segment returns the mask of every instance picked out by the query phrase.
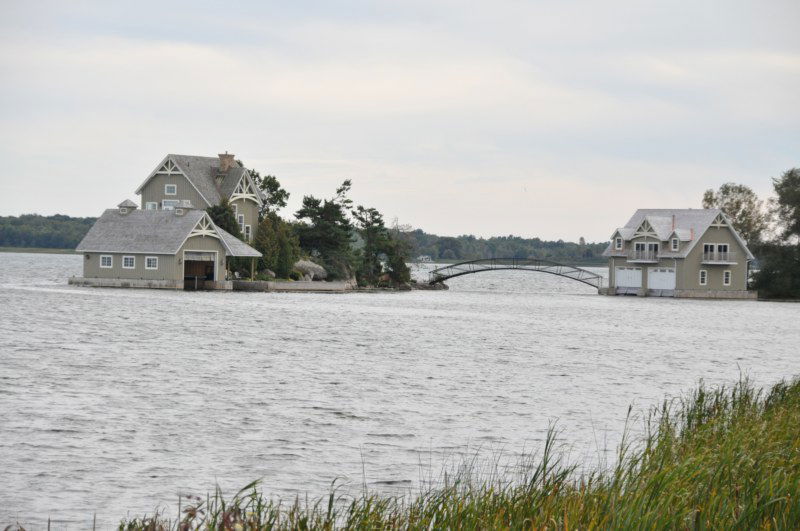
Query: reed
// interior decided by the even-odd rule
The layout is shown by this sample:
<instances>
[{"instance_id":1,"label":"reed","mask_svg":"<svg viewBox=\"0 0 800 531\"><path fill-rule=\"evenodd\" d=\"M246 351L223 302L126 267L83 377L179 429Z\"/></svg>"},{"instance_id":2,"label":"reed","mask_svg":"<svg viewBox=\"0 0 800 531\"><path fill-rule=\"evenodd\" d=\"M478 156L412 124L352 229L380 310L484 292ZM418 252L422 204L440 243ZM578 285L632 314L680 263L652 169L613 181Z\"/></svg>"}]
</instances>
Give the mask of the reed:
<instances>
[{"instance_id":1,"label":"reed","mask_svg":"<svg viewBox=\"0 0 800 531\"><path fill-rule=\"evenodd\" d=\"M350 529L628 529L632 528L727 529L795 529L800 527L800 381L778 383L767 392L758 391L745 378L730 388L710 389L701 384L696 390L679 398L666 401L643 418L643 435L634 439L623 437L614 467L579 473L556 444L556 430L551 429L540 454L527 457L520 476L510 479L502 474L476 474L474 462L435 485L413 495L396 496L367 492L352 498L340 492L334 484L326 498L286 503L266 497L254 481L228 500L218 491L204 499L194 498L175 521L161 513L121 522L119 530Z\"/></svg>"}]
</instances>

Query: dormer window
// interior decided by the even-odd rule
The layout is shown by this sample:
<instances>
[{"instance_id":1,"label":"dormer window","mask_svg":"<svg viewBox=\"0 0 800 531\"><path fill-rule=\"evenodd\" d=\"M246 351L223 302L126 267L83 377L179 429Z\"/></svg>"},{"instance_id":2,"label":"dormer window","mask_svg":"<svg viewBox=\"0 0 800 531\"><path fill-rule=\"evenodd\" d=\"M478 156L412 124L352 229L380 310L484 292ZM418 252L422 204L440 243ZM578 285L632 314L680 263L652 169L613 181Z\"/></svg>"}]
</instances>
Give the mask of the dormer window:
<instances>
[{"instance_id":1,"label":"dormer window","mask_svg":"<svg viewBox=\"0 0 800 531\"><path fill-rule=\"evenodd\" d=\"M120 214L126 214L128 213L128 209L125 207L121 207L119 210Z\"/></svg>"},{"instance_id":2,"label":"dormer window","mask_svg":"<svg viewBox=\"0 0 800 531\"><path fill-rule=\"evenodd\" d=\"M165 187L165 192L164 190L165 195L176 195L177 193L177 185L173 184L166 184Z\"/></svg>"},{"instance_id":3,"label":"dormer window","mask_svg":"<svg viewBox=\"0 0 800 531\"><path fill-rule=\"evenodd\" d=\"M616 237L615 240L615 250L621 250L623 246L623 239L620 237Z\"/></svg>"},{"instance_id":4,"label":"dormer window","mask_svg":"<svg viewBox=\"0 0 800 531\"><path fill-rule=\"evenodd\" d=\"M679 250L679 239L677 238L672 238L671 243L671 251L676 252Z\"/></svg>"},{"instance_id":5,"label":"dormer window","mask_svg":"<svg viewBox=\"0 0 800 531\"><path fill-rule=\"evenodd\" d=\"M184 209L180 208L176 208L178 209L175 209L175 214L179 216L183 215L184 213Z\"/></svg>"}]
</instances>

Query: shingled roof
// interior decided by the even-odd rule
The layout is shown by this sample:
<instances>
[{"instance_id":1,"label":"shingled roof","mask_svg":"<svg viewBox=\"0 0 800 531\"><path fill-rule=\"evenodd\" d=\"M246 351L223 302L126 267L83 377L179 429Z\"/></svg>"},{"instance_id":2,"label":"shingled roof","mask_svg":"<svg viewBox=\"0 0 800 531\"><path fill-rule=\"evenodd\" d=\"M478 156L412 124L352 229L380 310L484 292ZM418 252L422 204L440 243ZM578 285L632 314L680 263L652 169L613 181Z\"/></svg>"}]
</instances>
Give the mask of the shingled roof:
<instances>
[{"instance_id":1,"label":"shingled roof","mask_svg":"<svg viewBox=\"0 0 800 531\"><path fill-rule=\"evenodd\" d=\"M198 206L211 206L219 204L223 197L229 198L242 176L250 171L237 162L225 173L221 181L217 184L217 177L219 173L220 161L218 157L210 157L174 154L169 154L158 166L156 170L142 183L136 191L137 195L145 185L156 173L167 160L172 160L195 188L207 203L207 205L194 205ZM263 192L259 190L259 197L264 200Z\"/></svg>"},{"instance_id":2,"label":"shingled roof","mask_svg":"<svg viewBox=\"0 0 800 531\"><path fill-rule=\"evenodd\" d=\"M626 241L631 240L637 230L646 219L661 242L665 242L674 235L682 241L690 241L689 245L683 246L680 252L670 252L665 248L661 250L660 255L667 257L685 258L696 244L699 238L709 227L719 214L728 219L720 209L638 209L624 227L619 228L613 233L612 238L618 234ZM745 243L737 232L731 228L735 236L745 250L749 259L753 258ZM612 244L609 245L602 255L606 257L612 255Z\"/></svg>"},{"instance_id":3,"label":"shingled roof","mask_svg":"<svg viewBox=\"0 0 800 531\"><path fill-rule=\"evenodd\" d=\"M201 219L206 215L204 210L188 210L182 216L171 210L138 210L122 215L117 209L108 209L99 218L75 249L80 252L137 253L162 254L175 255ZM215 225L211 222L220 237L228 256L260 257L261 253Z\"/></svg>"}]
</instances>

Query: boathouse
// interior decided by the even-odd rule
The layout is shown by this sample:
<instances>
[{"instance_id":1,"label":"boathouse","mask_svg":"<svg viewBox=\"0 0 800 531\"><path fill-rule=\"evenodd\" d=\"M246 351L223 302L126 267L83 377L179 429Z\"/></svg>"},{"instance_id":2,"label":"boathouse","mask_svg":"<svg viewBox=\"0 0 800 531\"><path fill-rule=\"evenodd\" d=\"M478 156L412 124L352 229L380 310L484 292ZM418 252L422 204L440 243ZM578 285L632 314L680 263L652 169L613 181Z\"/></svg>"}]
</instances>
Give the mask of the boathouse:
<instances>
[{"instance_id":1,"label":"boathouse","mask_svg":"<svg viewBox=\"0 0 800 531\"><path fill-rule=\"evenodd\" d=\"M607 291L608 295L626 295L707 298L756 298L757 294L747 290L749 264L754 258L745 242L732 225L729 218L719 209L639 209L624 226L615 230L603 255L608 258L609 280Z\"/></svg>"},{"instance_id":2,"label":"boathouse","mask_svg":"<svg viewBox=\"0 0 800 531\"><path fill-rule=\"evenodd\" d=\"M259 258L260 253L234 236L215 225L207 213L194 207L189 200L182 200L167 209L140 210L134 202L126 200L115 209L109 209L104 212L75 249L83 255L83 276L70 278L70 284L88 286L131 287L178 289L232 289L232 283L227 277L227 257Z\"/></svg>"}]
</instances>

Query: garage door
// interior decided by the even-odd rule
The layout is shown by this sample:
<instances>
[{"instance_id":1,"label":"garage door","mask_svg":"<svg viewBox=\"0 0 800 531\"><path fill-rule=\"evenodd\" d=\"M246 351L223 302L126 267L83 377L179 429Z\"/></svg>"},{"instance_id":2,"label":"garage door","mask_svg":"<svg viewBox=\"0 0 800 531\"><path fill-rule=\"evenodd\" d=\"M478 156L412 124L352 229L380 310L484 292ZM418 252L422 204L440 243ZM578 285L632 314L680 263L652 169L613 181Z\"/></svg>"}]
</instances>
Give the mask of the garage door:
<instances>
[{"instance_id":1,"label":"garage door","mask_svg":"<svg viewBox=\"0 0 800 531\"><path fill-rule=\"evenodd\" d=\"M616 287L626 287L641 288L642 284L642 270L638 267L615 267L615 283Z\"/></svg>"},{"instance_id":2,"label":"garage door","mask_svg":"<svg viewBox=\"0 0 800 531\"><path fill-rule=\"evenodd\" d=\"M648 289L675 290L676 280L675 268L648 268Z\"/></svg>"}]
</instances>

